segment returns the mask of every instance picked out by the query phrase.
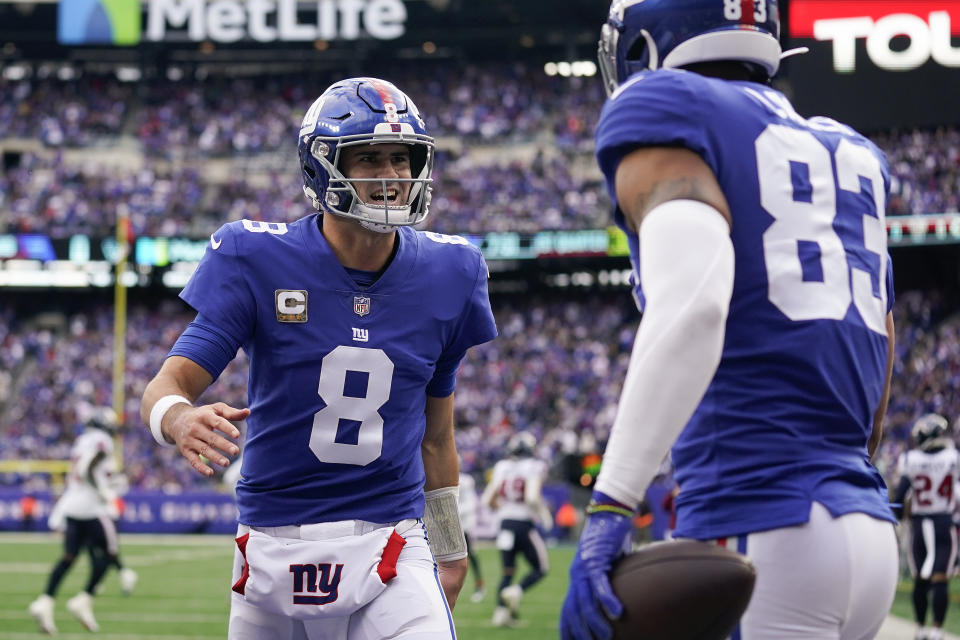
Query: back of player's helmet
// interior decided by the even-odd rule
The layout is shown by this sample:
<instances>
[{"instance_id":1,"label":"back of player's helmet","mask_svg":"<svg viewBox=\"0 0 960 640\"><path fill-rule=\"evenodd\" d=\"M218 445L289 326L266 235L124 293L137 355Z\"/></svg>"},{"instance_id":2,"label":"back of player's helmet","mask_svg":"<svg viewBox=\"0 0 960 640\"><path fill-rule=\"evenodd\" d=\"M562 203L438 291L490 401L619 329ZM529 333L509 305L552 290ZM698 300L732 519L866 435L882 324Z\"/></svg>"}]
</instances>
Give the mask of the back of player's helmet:
<instances>
[{"instance_id":1,"label":"back of player's helmet","mask_svg":"<svg viewBox=\"0 0 960 640\"><path fill-rule=\"evenodd\" d=\"M664 68L678 68L697 63L717 61L736 61L760 67L768 78L773 76L779 67L781 56L778 0L753 0L749 3L738 0L613 0L607 21L602 28L598 56L605 89L609 95L630 76L640 71Z\"/></svg>"},{"instance_id":2,"label":"back of player's helmet","mask_svg":"<svg viewBox=\"0 0 960 640\"><path fill-rule=\"evenodd\" d=\"M529 431L522 431L513 435L508 442L507 447L507 451L510 456L517 457L528 457L532 456L536 443L536 438Z\"/></svg>"},{"instance_id":3,"label":"back of player's helmet","mask_svg":"<svg viewBox=\"0 0 960 640\"><path fill-rule=\"evenodd\" d=\"M114 434L118 427L118 421L116 413L111 407L96 407L90 411L85 423L86 428L98 429L110 434Z\"/></svg>"},{"instance_id":4,"label":"back of player's helmet","mask_svg":"<svg viewBox=\"0 0 960 640\"><path fill-rule=\"evenodd\" d=\"M424 122L411 99L390 82L373 78L352 78L332 84L313 104L306 113L299 132L298 149L305 194L316 209L356 220L367 228L382 232L422 222L428 214L434 158L434 141L426 132ZM385 200L382 205L366 203L359 198L355 184L362 182L381 182L385 192L388 179L374 178L348 178L342 173L340 163L343 150L351 146L388 143L408 145L410 150L411 178L389 178L390 183L412 183L406 202L391 204Z\"/></svg>"},{"instance_id":5,"label":"back of player's helmet","mask_svg":"<svg viewBox=\"0 0 960 640\"><path fill-rule=\"evenodd\" d=\"M949 422L942 416L935 413L931 413L923 416L916 421L911 432L916 447L926 451L944 448L950 444L949 431Z\"/></svg>"}]
</instances>

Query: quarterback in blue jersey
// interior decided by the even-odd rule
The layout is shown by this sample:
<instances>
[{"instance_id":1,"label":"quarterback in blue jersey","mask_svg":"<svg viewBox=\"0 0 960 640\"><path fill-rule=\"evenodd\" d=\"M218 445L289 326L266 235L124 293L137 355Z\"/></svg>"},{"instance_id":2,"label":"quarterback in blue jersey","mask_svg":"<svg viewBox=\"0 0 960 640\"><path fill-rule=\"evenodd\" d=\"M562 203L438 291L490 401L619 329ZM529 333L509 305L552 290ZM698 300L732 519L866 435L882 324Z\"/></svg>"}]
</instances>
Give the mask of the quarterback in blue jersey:
<instances>
[{"instance_id":1,"label":"quarterback in blue jersey","mask_svg":"<svg viewBox=\"0 0 960 640\"><path fill-rule=\"evenodd\" d=\"M208 461L225 466L239 434L231 421L248 420L238 495L239 524L229 635L230 639L454 638L450 613L466 573L466 552L457 512L458 463L453 436L453 396L456 372L467 349L497 336L487 292L488 271L479 250L462 238L414 230L428 213L434 145L412 100L389 82L370 78L353 78L333 84L314 102L304 117L298 143L305 194L319 212L290 223L232 222L215 231L200 266L180 296L198 311L143 394L141 413L159 443L176 447L199 473L212 474ZM197 407L191 404L217 377L241 347L249 357L248 409L218 403Z\"/></svg>"},{"instance_id":2,"label":"quarterback in blue jersey","mask_svg":"<svg viewBox=\"0 0 960 640\"><path fill-rule=\"evenodd\" d=\"M610 637L606 616L617 617L622 610L606 576L632 526L631 516L671 445L678 484L676 537L723 543L747 555L757 568L757 588L734 637L746 640L874 638L891 605L897 580L898 552L886 487L870 459L880 440L889 387L892 352L892 275L883 220L890 175L885 157L871 142L840 122L799 116L785 96L768 85L781 61L777 0L616 0L600 37L600 64L609 96L596 131L596 153L614 202L617 222L627 234L634 268L635 295L643 313L620 402L575 560L561 622L563 638Z\"/></svg>"}]
</instances>

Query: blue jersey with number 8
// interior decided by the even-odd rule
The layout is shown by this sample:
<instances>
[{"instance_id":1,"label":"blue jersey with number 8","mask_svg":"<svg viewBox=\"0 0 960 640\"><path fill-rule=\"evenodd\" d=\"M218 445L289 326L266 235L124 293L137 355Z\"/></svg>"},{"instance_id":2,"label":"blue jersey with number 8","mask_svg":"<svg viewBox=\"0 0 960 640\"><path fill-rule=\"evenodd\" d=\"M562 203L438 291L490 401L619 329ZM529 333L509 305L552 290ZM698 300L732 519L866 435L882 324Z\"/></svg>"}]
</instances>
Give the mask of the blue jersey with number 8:
<instances>
[{"instance_id":1,"label":"blue jersey with number 8","mask_svg":"<svg viewBox=\"0 0 960 640\"><path fill-rule=\"evenodd\" d=\"M445 397L453 392L453 374L467 349L497 335L487 293L487 269L479 250L463 238L401 228L397 233L399 246L391 263L371 287L359 287L339 262L319 229L317 214L289 224L242 220L222 226L211 238L211 245L181 296L234 345L242 347L250 359L248 393L250 412L237 497L240 523L256 526L274 526L356 519L385 522L423 516L424 473L420 448L425 429L426 396ZM179 343L170 354L192 357Z\"/></svg>"},{"instance_id":2,"label":"blue jersey with number 8","mask_svg":"<svg viewBox=\"0 0 960 640\"><path fill-rule=\"evenodd\" d=\"M704 539L730 536L807 522L811 501L821 502L835 515L857 511L892 521L884 481L869 461L866 446L883 389L887 358L886 315L892 303L892 269L887 251L884 213L890 172L883 154L870 141L846 126L826 118L802 119L781 93L761 84L720 80L676 69L637 74L625 83L605 105L597 131L597 157L615 201L614 177L621 158L640 146L680 146L698 153L713 171L729 203L732 217L731 237L735 253L735 280L720 366L701 403L674 446L673 460L681 490L677 500L677 536ZM637 235L628 231L618 208L617 223L627 231L633 265L639 266ZM635 294L642 307L642 274L636 273Z\"/></svg>"}]
</instances>

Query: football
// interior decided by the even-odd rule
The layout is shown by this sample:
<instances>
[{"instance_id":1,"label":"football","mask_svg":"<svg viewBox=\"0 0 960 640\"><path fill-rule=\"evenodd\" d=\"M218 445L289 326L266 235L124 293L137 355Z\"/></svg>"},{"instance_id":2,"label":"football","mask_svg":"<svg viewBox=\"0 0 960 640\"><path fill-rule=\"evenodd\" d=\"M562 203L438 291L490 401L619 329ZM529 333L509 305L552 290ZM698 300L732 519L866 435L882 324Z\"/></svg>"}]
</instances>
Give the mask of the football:
<instances>
[{"instance_id":1,"label":"football","mask_svg":"<svg viewBox=\"0 0 960 640\"><path fill-rule=\"evenodd\" d=\"M743 555L712 544L689 540L651 544L621 558L614 566L610 576L613 589L624 606L623 616L612 622L615 640L724 640L730 636L749 603L755 583L756 573L752 563Z\"/></svg>"}]
</instances>

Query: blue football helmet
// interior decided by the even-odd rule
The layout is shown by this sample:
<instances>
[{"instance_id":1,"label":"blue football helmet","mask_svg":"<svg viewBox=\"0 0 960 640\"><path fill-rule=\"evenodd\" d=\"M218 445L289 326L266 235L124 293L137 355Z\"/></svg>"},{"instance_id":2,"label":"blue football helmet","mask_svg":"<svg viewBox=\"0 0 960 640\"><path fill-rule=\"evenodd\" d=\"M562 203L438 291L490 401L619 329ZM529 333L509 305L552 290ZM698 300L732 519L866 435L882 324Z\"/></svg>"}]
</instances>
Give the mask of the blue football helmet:
<instances>
[{"instance_id":1,"label":"blue football helmet","mask_svg":"<svg viewBox=\"0 0 960 640\"><path fill-rule=\"evenodd\" d=\"M734 60L758 65L772 78L779 67L781 56L778 0L613 0L607 22L602 27L598 56L605 89L610 96L622 82L637 72L662 68L677 68L700 62Z\"/></svg>"},{"instance_id":2,"label":"blue football helmet","mask_svg":"<svg viewBox=\"0 0 960 640\"><path fill-rule=\"evenodd\" d=\"M305 115L299 132L298 149L305 194L316 209L355 220L366 228L381 232L390 232L398 226L416 225L427 217L431 195L431 177L434 161L434 139L426 134L425 124L416 107L409 97L390 82L373 78L351 78L334 83L314 102ZM340 170L341 151L351 146L385 143L404 144L410 147L411 178L347 178ZM406 203L390 205L385 199L382 205L362 202L354 185L361 182L381 182L386 192L388 183L412 183Z\"/></svg>"}]
</instances>

